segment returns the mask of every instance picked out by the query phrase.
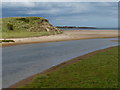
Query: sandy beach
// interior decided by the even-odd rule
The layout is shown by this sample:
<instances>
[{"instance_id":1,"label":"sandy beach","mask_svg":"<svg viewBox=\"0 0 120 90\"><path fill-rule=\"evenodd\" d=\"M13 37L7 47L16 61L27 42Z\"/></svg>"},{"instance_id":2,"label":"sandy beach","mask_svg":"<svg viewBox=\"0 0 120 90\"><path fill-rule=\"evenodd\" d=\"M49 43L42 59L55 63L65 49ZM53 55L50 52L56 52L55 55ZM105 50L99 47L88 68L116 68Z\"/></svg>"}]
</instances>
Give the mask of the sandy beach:
<instances>
[{"instance_id":1,"label":"sandy beach","mask_svg":"<svg viewBox=\"0 0 120 90\"><path fill-rule=\"evenodd\" d=\"M110 38L119 37L118 32L118 30L65 30L63 33L63 34L52 35L48 36L35 37L25 38L10 38L8 39L16 41L13 43L2 43L2 46L9 46L14 45L25 44L36 43L51 42L61 41L72 40L88 39L99 38Z\"/></svg>"}]
</instances>

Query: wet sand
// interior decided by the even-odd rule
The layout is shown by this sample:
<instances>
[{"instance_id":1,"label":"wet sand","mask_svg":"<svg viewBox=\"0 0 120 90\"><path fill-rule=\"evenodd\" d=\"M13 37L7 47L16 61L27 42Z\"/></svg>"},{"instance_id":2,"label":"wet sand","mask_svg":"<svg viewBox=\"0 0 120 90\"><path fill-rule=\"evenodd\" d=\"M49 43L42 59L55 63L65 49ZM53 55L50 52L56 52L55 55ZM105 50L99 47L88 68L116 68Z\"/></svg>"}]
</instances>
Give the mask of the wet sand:
<instances>
[{"instance_id":1,"label":"wet sand","mask_svg":"<svg viewBox=\"0 0 120 90\"><path fill-rule=\"evenodd\" d=\"M52 35L48 36L35 37L25 38L8 38L15 41L14 43L2 43L2 46L9 46L23 44L39 43L48 42L64 41L71 40L77 40L86 39L101 38L112 38L120 36L118 34L118 30L64 30L63 34Z\"/></svg>"}]
</instances>

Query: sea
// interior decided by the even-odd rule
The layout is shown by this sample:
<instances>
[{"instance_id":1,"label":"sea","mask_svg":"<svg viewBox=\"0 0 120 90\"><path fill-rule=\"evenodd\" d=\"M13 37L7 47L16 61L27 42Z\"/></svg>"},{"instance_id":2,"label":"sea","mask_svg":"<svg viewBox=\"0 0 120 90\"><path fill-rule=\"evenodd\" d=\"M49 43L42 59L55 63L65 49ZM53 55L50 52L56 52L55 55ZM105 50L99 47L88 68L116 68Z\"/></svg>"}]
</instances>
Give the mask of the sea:
<instances>
[{"instance_id":1,"label":"sea","mask_svg":"<svg viewBox=\"0 0 120 90\"><path fill-rule=\"evenodd\" d=\"M60 28L58 29L65 30L120 30L119 28L97 28L93 29L83 28Z\"/></svg>"}]
</instances>

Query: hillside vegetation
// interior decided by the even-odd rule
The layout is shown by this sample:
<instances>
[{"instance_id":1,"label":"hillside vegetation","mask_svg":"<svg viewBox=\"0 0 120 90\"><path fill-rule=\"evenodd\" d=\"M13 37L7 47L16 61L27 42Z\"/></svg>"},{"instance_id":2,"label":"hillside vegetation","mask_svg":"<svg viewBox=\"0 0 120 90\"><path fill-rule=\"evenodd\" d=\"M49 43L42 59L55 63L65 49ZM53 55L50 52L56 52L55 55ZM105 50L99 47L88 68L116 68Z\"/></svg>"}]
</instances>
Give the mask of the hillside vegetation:
<instances>
[{"instance_id":1,"label":"hillside vegetation","mask_svg":"<svg viewBox=\"0 0 120 90\"><path fill-rule=\"evenodd\" d=\"M48 35L61 33L61 31L57 28L50 24L48 20L41 17L11 17L7 18L2 18L2 37L5 38L13 38L28 37L39 36Z\"/></svg>"}]
</instances>

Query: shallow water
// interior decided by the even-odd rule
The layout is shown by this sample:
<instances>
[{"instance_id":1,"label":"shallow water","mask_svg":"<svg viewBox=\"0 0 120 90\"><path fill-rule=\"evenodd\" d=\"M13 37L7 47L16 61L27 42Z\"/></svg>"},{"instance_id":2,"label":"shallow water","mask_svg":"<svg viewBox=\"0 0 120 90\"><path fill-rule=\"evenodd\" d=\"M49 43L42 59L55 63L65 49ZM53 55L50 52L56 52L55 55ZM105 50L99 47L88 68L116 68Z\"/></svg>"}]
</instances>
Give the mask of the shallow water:
<instances>
[{"instance_id":1,"label":"shallow water","mask_svg":"<svg viewBox=\"0 0 120 90\"><path fill-rule=\"evenodd\" d=\"M64 41L60 42L42 43L32 44L20 45L9 47L5 47L1 50L3 51L2 54L3 54L2 57L3 63L2 61L3 79L3 88L5 88L23 79L27 78L27 77L43 71L55 65L57 65L61 63L76 57L79 56L86 54L90 52L114 46L117 46L118 44L118 42L114 42L110 40L115 40L118 38L110 38L108 39L92 39L82 40Z\"/></svg>"}]
</instances>

